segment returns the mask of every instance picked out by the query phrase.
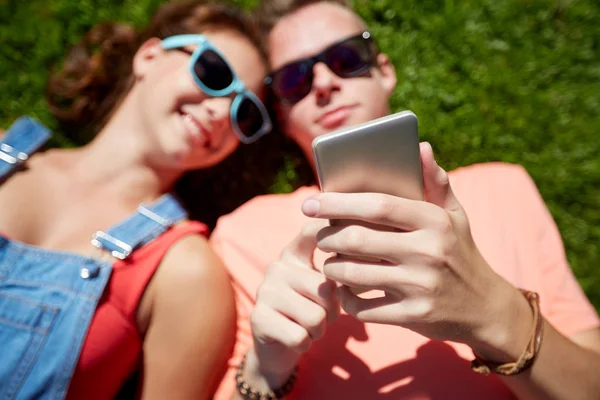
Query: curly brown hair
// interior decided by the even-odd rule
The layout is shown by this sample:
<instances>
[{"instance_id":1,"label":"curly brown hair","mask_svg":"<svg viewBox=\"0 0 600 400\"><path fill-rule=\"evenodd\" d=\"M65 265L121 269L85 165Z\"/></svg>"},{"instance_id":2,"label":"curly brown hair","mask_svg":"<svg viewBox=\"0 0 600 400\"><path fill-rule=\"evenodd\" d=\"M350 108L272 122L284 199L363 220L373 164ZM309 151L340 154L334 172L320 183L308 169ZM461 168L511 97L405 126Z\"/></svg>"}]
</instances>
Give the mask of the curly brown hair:
<instances>
[{"instance_id":1,"label":"curly brown hair","mask_svg":"<svg viewBox=\"0 0 600 400\"><path fill-rule=\"evenodd\" d=\"M64 133L77 144L86 144L102 129L133 85L132 60L139 46L151 37L164 38L173 35L204 32L209 30L228 29L241 33L253 43L266 61L266 56L259 31L253 19L231 4L191 0L170 2L160 7L146 27L141 32L123 23L102 23L91 29L83 39L68 52L60 67L51 74L47 84L46 95L51 110ZM293 154L285 148L290 144L281 136L272 133L251 146L239 146L238 150L222 163L209 169L187 172L175 187L175 192L189 211L191 218L199 220L213 227L218 217L231 211L253 196L269 191L283 165L284 154Z\"/></svg>"},{"instance_id":2,"label":"curly brown hair","mask_svg":"<svg viewBox=\"0 0 600 400\"><path fill-rule=\"evenodd\" d=\"M68 135L78 143L85 143L91 140L103 127L133 84L132 61L137 50L144 42L153 37L161 39L175 35L190 33L199 33L216 29L227 29L236 31L247 37L259 51L265 61L266 57L259 32L254 20L230 4L191 0L170 2L160 7L146 27L139 32L127 24L111 22L101 23L90 30L80 43L71 48L62 63L62 67L50 75L47 86L46 95L51 110Z\"/></svg>"}]
</instances>

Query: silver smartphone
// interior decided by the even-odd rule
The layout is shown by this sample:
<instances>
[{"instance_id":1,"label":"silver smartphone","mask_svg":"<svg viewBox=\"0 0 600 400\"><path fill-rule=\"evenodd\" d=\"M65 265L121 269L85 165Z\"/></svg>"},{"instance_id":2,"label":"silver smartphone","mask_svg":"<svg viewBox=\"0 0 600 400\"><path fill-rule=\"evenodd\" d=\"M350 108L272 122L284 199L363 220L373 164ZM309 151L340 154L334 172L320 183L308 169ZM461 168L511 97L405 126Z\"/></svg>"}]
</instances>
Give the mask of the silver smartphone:
<instances>
[{"instance_id":1,"label":"silver smartphone","mask_svg":"<svg viewBox=\"0 0 600 400\"><path fill-rule=\"evenodd\" d=\"M358 193L382 193L415 200L423 200L422 170L420 157L417 116L410 111L404 111L321 136L313 140L312 145L321 190L325 192ZM344 220L330 220L331 225L346 225L357 224L381 230L394 230L393 228L380 226L363 222ZM366 288L354 287L349 289L356 295L366 292ZM353 256L364 261L377 262L382 260L364 256L360 257ZM342 253L338 257L346 257Z\"/></svg>"},{"instance_id":2,"label":"silver smartphone","mask_svg":"<svg viewBox=\"0 0 600 400\"><path fill-rule=\"evenodd\" d=\"M357 193L361 192L382 193L415 200L423 200L422 172L419 147L418 124L416 115L410 111L403 111L355 126L336 131L316 138L312 143L318 177L322 191L327 192Z\"/></svg>"}]
</instances>

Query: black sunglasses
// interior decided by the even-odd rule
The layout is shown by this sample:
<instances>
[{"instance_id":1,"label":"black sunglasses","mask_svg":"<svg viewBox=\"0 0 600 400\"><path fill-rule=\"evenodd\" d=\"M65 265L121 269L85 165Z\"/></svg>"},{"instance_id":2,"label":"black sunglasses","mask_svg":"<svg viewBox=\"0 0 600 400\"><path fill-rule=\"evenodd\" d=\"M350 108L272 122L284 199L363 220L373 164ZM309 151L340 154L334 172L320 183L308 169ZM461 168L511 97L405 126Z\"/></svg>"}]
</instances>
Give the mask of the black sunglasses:
<instances>
[{"instance_id":1,"label":"black sunglasses","mask_svg":"<svg viewBox=\"0 0 600 400\"><path fill-rule=\"evenodd\" d=\"M270 74L265 81L275 96L281 103L293 105L310 93L314 77L313 72L314 65L322 61L329 69L342 78L356 77L365 74L374 63L377 52L369 32L365 31L360 34L347 38L333 44L314 56L297 60L283 66Z\"/></svg>"}]
</instances>

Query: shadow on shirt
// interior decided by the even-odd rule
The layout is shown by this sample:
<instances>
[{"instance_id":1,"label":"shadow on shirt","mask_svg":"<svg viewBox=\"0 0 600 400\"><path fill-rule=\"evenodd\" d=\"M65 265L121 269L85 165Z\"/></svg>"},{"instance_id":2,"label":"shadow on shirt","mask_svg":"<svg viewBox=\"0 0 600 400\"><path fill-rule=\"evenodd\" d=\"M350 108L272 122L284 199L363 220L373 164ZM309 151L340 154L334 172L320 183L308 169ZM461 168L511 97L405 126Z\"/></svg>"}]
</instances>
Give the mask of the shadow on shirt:
<instances>
[{"instance_id":1,"label":"shadow on shirt","mask_svg":"<svg viewBox=\"0 0 600 400\"><path fill-rule=\"evenodd\" d=\"M438 400L461 399L516 399L496 375L487 377L471 371L469 362L459 357L454 348L443 342L429 341L419 348L414 358L373 371L359 358L345 347L349 338L361 342L369 339L363 323L347 315L342 315L328 328L325 338L315 342L301 362L299 379L290 399L307 399L311 398L328 399L425 399ZM403 343L389 343L380 347L381 351L394 352L394 348L400 348Z\"/></svg>"}]
</instances>

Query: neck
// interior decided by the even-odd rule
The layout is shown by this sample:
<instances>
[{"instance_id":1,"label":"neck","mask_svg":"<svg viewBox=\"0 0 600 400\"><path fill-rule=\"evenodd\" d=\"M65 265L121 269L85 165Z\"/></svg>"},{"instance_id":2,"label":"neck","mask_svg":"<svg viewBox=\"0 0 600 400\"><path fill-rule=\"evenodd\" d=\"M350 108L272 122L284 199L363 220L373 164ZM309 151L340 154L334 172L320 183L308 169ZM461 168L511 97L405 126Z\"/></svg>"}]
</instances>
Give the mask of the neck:
<instances>
[{"instance_id":1,"label":"neck","mask_svg":"<svg viewBox=\"0 0 600 400\"><path fill-rule=\"evenodd\" d=\"M104 195L119 199L126 204L134 206L140 203L151 201L172 190L173 186L185 171L163 168L152 162L151 151L152 147L139 120L131 117L131 113L127 112L128 105L125 101L91 143L75 151L71 168L78 183L91 190L100 189Z\"/></svg>"}]
</instances>

